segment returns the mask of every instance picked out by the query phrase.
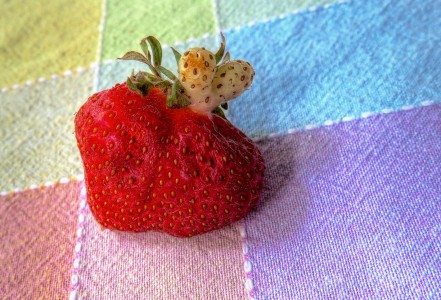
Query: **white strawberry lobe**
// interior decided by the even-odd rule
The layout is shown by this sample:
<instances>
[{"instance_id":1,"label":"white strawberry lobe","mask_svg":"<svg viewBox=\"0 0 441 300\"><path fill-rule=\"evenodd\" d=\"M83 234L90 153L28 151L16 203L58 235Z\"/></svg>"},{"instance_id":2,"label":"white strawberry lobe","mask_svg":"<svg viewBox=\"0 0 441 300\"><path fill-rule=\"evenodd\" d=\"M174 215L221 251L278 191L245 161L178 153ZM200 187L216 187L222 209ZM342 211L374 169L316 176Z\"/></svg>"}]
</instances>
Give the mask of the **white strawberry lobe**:
<instances>
[{"instance_id":1,"label":"white strawberry lobe","mask_svg":"<svg viewBox=\"0 0 441 300\"><path fill-rule=\"evenodd\" d=\"M183 88L185 89L186 95L192 103L197 102L205 101L205 99L211 95L211 83L213 79L216 66L216 62L214 56L214 54L209 51L202 48L193 48L186 51L181 57L178 66L179 79Z\"/></svg>"},{"instance_id":2,"label":"white strawberry lobe","mask_svg":"<svg viewBox=\"0 0 441 300\"><path fill-rule=\"evenodd\" d=\"M196 112L209 114L218 106L241 95L244 91L250 87L254 77L254 70L250 63L240 60L222 62L216 66L216 61L213 53L203 48L192 48L185 52L181 57L178 65L179 79L181 84L185 91L185 94L191 103L189 107Z\"/></svg>"},{"instance_id":3,"label":"white strawberry lobe","mask_svg":"<svg viewBox=\"0 0 441 300\"><path fill-rule=\"evenodd\" d=\"M252 82L254 77L254 70L251 65L247 62L240 60L234 60L221 65L217 69L212 84L212 88L216 101L219 105L225 102L235 98L239 96L247 89L248 89Z\"/></svg>"}]
</instances>

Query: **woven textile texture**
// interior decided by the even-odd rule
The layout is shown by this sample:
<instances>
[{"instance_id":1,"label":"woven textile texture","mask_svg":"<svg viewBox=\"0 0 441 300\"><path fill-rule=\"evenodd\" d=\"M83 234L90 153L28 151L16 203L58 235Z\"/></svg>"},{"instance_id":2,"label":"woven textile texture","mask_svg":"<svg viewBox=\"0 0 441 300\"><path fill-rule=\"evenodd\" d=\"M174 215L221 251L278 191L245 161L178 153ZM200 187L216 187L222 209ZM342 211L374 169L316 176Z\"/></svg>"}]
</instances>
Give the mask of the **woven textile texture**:
<instances>
[{"instance_id":1,"label":"woven textile texture","mask_svg":"<svg viewBox=\"0 0 441 300\"><path fill-rule=\"evenodd\" d=\"M73 1L61 0L45 3L0 0L0 104L0 274L0 299L402 299L441 299L441 55L441 2L429 0L311 0L275 1L191 0L187 1L119 0ZM223 229L189 239L180 239L156 232L133 234L101 230L93 218L86 202L82 165L75 141L73 122L77 110L92 93L124 81L130 73L145 68L141 64L116 60L124 51L139 50L139 40L153 34L163 43L164 66L177 70L171 47L182 51L199 45L215 51L220 43L220 31L225 34L231 57L250 61L257 72L252 87L229 106L228 119L256 141L265 158L267 167L263 197L255 210L243 220Z\"/></svg>"},{"instance_id":2,"label":"woven textile texture","mask_svg":"<svg viewBox=\"0 0 441 300\"><path fill-rule=\"evenodd\" d=\"M2 299L61 299L66 297L66 292L70 287L70 275L72 260L72 251L75 244L75 230L77 223L78 200L80 183L76 182L13 194L3 197L0 203L1 247L0 255L1 271L0 291Z\"/></svg>"}]
</instances>

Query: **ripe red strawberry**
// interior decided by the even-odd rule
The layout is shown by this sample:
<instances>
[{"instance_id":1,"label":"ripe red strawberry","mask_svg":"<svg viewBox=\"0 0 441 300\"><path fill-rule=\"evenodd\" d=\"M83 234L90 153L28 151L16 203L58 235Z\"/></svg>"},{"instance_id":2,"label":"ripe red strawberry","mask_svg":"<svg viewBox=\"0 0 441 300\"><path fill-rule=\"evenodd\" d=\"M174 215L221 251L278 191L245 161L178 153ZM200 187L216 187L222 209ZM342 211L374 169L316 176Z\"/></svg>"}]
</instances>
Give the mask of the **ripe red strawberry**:
<instances>
[{"instance_id":1,"label":"ripe red strawberry","mask_svg":"<svg viewBox=\"0 0 441 300\"><path fill-rule=\"evenodd\" d=\"M263 184L264 161L260 152L250 139L222 116L222 110L217 106L224 101L224 95L240 94L243 90L238 85L248 87L254 74L251 65L242 61L219 61L223 58L224 41L216 55L204 49L191 49L182 56L174 49L177 60L186 70L179 69L180 80L160 65L162 53L159 43L152 36L140 41L145 55L129 51L123 58L142 60L148 64L153 74L143 72L130 76L127 82L93 95L79 110L75 119L75 132L82 159L84 164L88 203L95 218L103 227L125 231L135 231L160 230L179 237L187 237L207 232L230 224L242 218L253 208L261 193ZM217 84L202 92L205 77ZM201 99L192 87L191 79L201 87ZM209 68L201 69L205 59L210 59ZM182 85L182 75L191 74L186 80ZM151 45L153 56L148 49L146 41ZM162 73L171 79L173 83L163 78ZM232 66L232 73L223 74ZM234 83L234 87L228 89L228 83Z\"/></svg>"}]
</instances>

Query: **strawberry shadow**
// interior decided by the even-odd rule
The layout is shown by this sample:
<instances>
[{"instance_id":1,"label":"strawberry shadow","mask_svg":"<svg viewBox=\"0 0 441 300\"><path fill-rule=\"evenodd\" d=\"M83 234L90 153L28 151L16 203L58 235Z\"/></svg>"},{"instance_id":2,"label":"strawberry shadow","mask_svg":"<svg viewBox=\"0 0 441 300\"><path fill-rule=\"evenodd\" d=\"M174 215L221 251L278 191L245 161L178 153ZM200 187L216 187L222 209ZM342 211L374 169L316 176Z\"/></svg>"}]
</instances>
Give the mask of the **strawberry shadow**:
<instances>
[{"instance_id":1,"label":"strawberry shadow","mask_svg":"<svg viewBox=\"0 0 441 300\"><path fill-rule=\"evenodd\" d=\"M328 159L333 146L325 132L317 130L296 133L264 140L257 143L266 161L265 183L262 197L255 210L246 218L248 237L251 243L261 244L272 243L279 241L302 239L302 229L308 221L308 217L311 207L311 183L318 179L323 171L328 170L332 167Z\"/></svg>"}]
</instances>

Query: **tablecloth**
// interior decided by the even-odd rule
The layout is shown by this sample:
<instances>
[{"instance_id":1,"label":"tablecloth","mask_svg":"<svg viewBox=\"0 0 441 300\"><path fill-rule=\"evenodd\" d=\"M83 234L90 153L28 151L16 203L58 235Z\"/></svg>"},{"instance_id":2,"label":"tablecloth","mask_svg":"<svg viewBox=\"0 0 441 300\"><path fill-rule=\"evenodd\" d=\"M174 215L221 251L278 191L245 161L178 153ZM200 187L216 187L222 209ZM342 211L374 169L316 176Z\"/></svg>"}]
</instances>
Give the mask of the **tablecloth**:
<instances>
[{"instance_id":1,"label":"tablecloth","mask_svg":"<svg viewBox=\"0 0 441 300\"><path fill-rule=\"evenodd\" d=\"M50 1L1 1L0 24L0 166L0 299L441 299L441 2L430 0L296 0L286 1L232 0L154 1L150 0ZM230 105L228 119L256 141L266 160L265 188L257 208L243 220L223 229L188 239L181 239L155 232L134 234L99 229L86 203L82 165L74 136L73 119L78 108L92 93L112 86L143 65L114 60L128 50L139 50L139 40L148 35L155 35L163 44L166 67L177 70L170 46L182 50L196 46L217 50L221 31L225 34L232 57L250 61L257 71L253 87Z\"/></svg>"}]
</instances>

